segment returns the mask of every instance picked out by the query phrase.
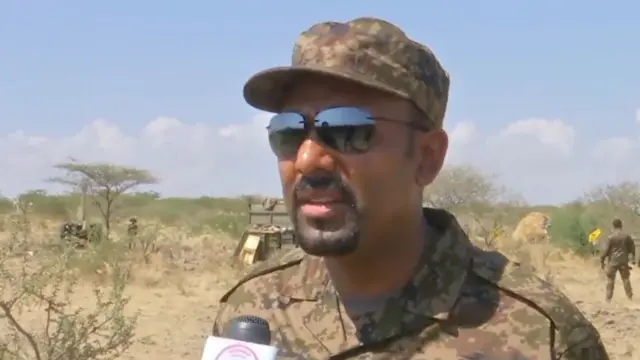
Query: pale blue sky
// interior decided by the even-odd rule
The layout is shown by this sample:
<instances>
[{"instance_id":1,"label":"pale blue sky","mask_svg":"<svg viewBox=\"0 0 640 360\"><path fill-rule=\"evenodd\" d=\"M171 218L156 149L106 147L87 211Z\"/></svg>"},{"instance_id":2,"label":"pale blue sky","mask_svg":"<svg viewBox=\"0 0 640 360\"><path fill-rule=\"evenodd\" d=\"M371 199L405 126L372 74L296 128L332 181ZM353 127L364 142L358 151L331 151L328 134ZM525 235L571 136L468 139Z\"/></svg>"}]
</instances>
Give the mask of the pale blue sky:
<instances>
[{"instance_id":1,"label":"pale blue sky","mask_svg":"<svg viewBox=\"0 0 640 360\"><path fill-rule=\"evenodd\" d=\"M412 37L431 46L451 75L452 80L450 105L447 117L449 122L472 121L480 132L495 133L511 122L530 117L561 119L578 130L584 146L603 138L639 133L634 113L640 106L640 5L626 0L608 4L592 1L473 1L425 1L422 6L416 1L306 1L231 2L197 1L68 1L61 2L7 1L0 8L0 137L20 129L28 134L58 137L74 134L93 119L102 118L117 124L123 133L137 133L152 119L161 115L175 117L186 123L200 122L214 126L246 121L256 113L244 103L241 92L244 81L253 73L264 68L288 63L292 44L300 31L321 20L345 20L360 16L378 16L397 23Z\"/></svg>"}]
</instances>

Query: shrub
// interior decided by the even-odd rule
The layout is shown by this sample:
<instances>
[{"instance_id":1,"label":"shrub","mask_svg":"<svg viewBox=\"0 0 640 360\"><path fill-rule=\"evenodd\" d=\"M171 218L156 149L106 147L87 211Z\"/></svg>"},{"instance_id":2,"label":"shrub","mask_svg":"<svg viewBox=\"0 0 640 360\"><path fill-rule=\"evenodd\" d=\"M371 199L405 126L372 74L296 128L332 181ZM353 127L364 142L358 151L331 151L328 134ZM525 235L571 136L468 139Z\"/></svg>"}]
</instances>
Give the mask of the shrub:
<instances>
[{"instance_id":1,"label":"shrub","mask_svg":"<svg viewBox=\"0 0 640 360\"><path fill-rule=\"evenodd\" d=\"M551 215L552 222L549 231L552 243L556 245L568 248L579 254L586 254L591 252L591 247L588 240L589 234L595 226L594 218L585 213L584 207L580 205L571 205L566 207L554 210Z\"/></svg>"},{"instance_id":2,"label":"shrub","mask_svg":"<svg viewBox=\"0 0 640 360\"><path fill-rule=\"evenodd\" d=\"M99 251L80 252L72 246L39 246L29 235L23 225L29 224L29 212L25 211L15 215L17 219L11 225L12 238L7 242L0 243L0 360L111 360L119 358L133 343L137 315L127 316L124 311L130 299L123 294L129 278L129 267L125 266L107 251L108 241L99 242ZM109 269L102 277L108 282L100 284L83 281L82 276L86 274L87 264L100 263L100 267ZM86 296L87 289L93 293L93 302L86 308L77 305L77 300Z\"/></svg>"}]
</instances>

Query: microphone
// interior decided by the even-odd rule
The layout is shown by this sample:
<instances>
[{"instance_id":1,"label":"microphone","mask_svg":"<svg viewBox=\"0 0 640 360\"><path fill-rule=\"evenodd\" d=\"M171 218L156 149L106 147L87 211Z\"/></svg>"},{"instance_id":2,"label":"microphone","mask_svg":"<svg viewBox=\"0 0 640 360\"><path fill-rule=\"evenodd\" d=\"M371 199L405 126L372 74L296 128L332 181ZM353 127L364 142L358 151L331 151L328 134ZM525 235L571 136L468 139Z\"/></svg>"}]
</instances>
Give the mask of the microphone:
<instances>
[{"instance_id":1,"label":"microphone","mask_svg":"<svg viewBox=\"0 0 640 360\"><path fill-rule=\"evenodd\" d=\"M271 340L271 333L269 325L265 319L255 316L245 316L233 318L225 331L224 337L209 336L206 341L203 353L202 360L275 360L277 355L278 349L274 347L270 346Z\"/></svg>"}]
</instances>

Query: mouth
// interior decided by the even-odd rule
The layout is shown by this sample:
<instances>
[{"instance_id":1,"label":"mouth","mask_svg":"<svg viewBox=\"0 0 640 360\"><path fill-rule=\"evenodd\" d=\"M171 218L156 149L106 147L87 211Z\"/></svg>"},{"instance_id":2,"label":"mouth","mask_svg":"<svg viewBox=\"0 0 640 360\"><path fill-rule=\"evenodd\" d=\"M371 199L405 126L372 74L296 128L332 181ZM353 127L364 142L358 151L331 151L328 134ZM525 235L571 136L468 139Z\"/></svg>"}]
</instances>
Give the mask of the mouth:
<instances>
[{"instance_id":1,"label":"mouth","mask_svg":"<svg viewBox=\"0 0 640 360\"><path fill-rule=\"evenodd\" d=\"M325 218L333 215L346 205L345 199L340 192L334 191L324 191L314 190L312 191L300 191L297 195L300 213L305 217L312 218Z\"/></svg>"},{"instance_id":2,"label":"mouth","mask_svg":"<svg viewBox=\"0 0 640 360\"><path fill-rule=\"evenodd\" d=\"M339 211L347 205L343 202L334 201L330 202L321 202L316 201L303 203L299 207L301 215L310 218L325 218L330 217L334 215Z\"/></svg>"}]
</instances>

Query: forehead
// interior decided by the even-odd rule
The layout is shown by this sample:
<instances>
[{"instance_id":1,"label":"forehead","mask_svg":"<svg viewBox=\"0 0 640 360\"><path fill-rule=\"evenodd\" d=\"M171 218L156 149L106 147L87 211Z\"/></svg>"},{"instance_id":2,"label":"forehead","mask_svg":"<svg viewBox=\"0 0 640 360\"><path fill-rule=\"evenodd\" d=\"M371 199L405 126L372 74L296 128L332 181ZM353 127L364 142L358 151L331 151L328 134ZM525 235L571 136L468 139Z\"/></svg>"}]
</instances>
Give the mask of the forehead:
<instances>
[{"instance_id":1,"label":"forehead","mask_svg":"<svg viewBox=\"0 0 640 360\"><path fill-rule=\"evenodd\" d=\"M354 82L333 77L313 74L302 76L295 81L289 89L288 93L284 96L283 107L286 109L312 108L317 110L331 106L358 106L373 109L392 109L401 106L406 106L406 101L396 96L374 89L370 88Z\"/></svg>"}]
</instances>

